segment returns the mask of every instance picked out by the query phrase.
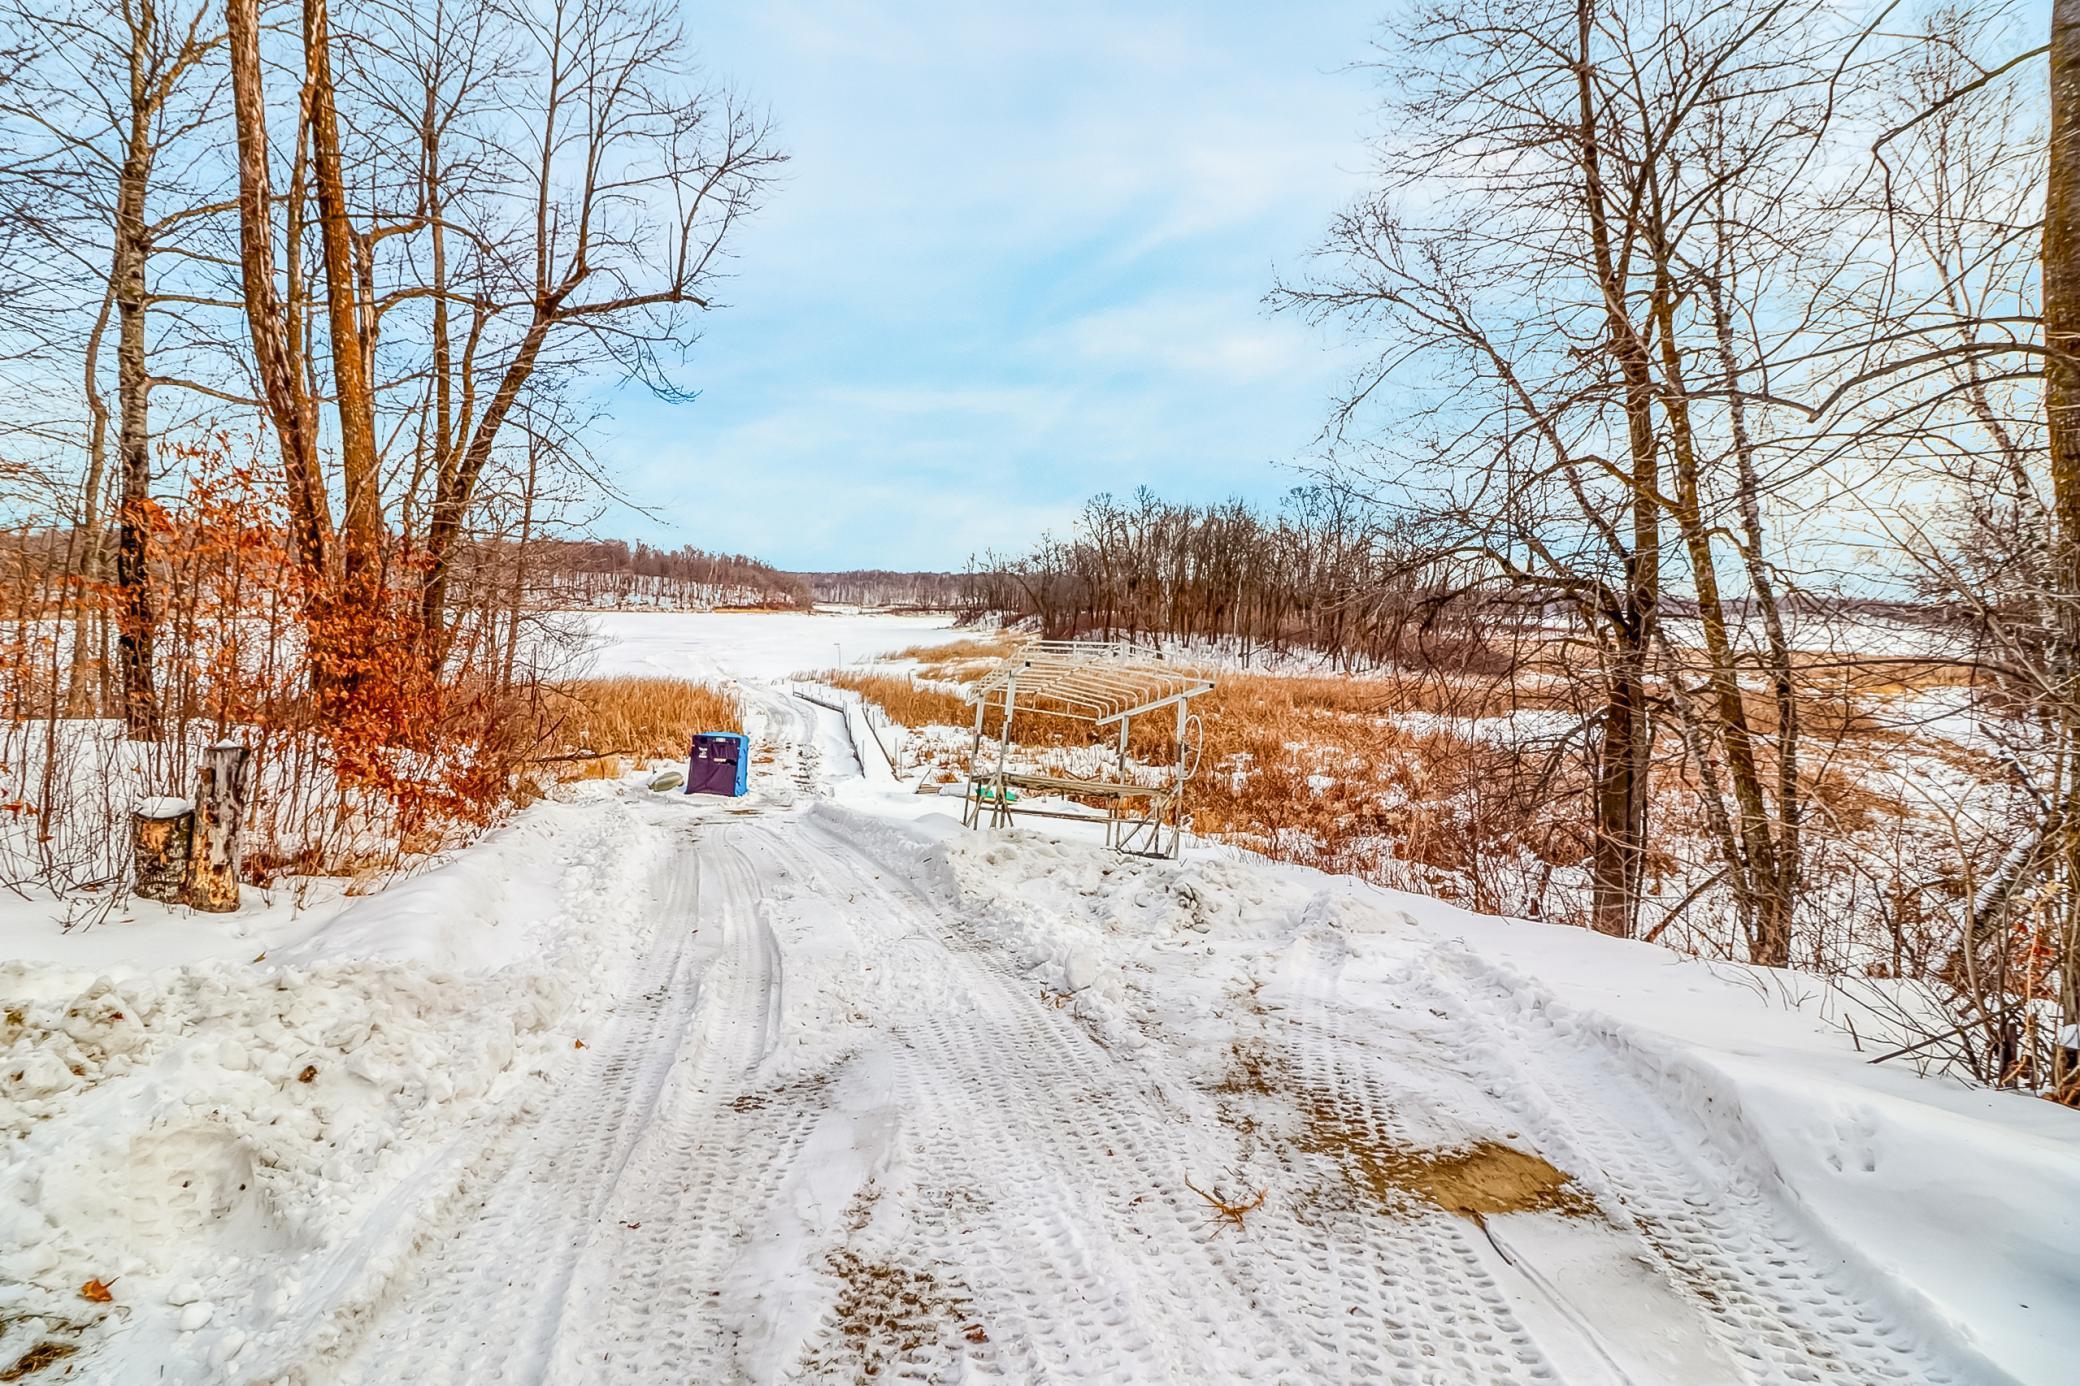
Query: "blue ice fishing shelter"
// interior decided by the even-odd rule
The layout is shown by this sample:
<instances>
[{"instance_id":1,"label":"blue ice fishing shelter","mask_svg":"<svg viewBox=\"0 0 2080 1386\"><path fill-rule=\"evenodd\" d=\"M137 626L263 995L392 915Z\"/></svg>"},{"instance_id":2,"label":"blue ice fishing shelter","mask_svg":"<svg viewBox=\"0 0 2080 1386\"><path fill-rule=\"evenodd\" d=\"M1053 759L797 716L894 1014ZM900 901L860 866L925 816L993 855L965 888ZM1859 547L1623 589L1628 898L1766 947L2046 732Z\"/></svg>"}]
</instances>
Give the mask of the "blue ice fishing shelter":
<instances>
[{"instance_id":1,"label":"blue ice fishing shelter","mask_svg":"<svg viewBox=\"0 0 2080 1386\"><path fill-rule=\"evenodd\" d=\"M685 787L686 794L703 793L734 797L747 793L750 757L747 736L731 732L697 733L693 738Z\"/></svg>"}]
</instances>

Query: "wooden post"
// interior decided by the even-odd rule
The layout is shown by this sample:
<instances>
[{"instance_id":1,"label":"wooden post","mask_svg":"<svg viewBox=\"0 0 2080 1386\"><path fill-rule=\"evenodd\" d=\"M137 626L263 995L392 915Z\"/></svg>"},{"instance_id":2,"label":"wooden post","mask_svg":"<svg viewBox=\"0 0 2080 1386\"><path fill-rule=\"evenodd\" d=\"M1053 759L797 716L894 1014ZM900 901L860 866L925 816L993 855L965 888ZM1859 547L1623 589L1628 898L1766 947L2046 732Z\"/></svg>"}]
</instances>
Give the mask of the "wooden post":
<instances>
[{"instance_id":1,"label":"wooden post","mask_svg":"<svg viewBox=\"0 0 2080 1386\"><path fill-rule=\"evenodd\" d=\"M193 845L189 853L186 898L195 909L211 912L230 912L238 909L242 827L246 803L250 749L236 742L222 742L206 748L199 771Z\"/></svg>"},{"instance_id":2,"label":"wooden post","mask_svg":"<svg viewBox=\"0 0 2080 1386\"><path fill-rule=\"evenodd\" d=\"M189 802L169 796L143 799L133 810L134 893L141 897L169 904L182 901L189 864L194 812Z\"/></svg>"}]
</instances>

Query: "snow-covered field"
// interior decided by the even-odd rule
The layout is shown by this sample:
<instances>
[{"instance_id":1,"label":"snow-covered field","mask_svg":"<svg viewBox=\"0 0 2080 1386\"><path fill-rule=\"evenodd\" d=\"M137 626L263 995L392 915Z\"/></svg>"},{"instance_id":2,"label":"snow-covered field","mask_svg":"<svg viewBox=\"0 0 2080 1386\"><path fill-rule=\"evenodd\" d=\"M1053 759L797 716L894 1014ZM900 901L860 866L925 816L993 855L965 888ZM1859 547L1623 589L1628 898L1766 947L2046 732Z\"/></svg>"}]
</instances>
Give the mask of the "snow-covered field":
<instances>
[{"instance_id":1,"label":"snow-covered field","mask_svg":"<svg viewBox=\"0 0 2080 1386\"><path fill-rule=\"evenodd\" d=\"M1222 850L1151 863L1043 832L964 833L951 799L913 794L860 753L853 722L777 683L788 673L956 636L941 623L862 616L598 615L600 670L738 679L764 748L746 801L650 794L638 775L539 806L443 868L371 897L260 901L226 922L135 911L80 936L16 917L4 935L0 1037L0 1373L32 1353L25 1380L201 1382L1356 1381L1410 1383L2067 1382L2080 1285L2080 1128L2069 1111L1864 1062L1817 980L1717 966L1556 926L1510 922Z\"/></svg>"}]
</instances>

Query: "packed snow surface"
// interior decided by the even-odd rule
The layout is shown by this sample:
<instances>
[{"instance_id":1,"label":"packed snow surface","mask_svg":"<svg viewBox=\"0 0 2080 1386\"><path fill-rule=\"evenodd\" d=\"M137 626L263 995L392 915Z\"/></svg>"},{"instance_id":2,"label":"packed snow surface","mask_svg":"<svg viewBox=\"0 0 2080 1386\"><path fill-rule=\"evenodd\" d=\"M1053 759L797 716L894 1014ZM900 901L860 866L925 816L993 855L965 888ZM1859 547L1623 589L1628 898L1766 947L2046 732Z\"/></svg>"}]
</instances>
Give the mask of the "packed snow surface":
<instances>
[{"instance_id":1,"label":"packed snow surface","mask_svg":"<svg viewBox=\"0 0 2080 1386\"><path fill-rule=\"evenodd\" d=\"M1420 898L1209 849L1152 862L1040 831L968 832L856 746L857 715L771 681L816 664L798 617L608 617L716 624L677 651L659 634L615 666L744 679L763 747L744 801L650 792L647 771L534 810L441 869L370 897L269 902L209 924L141 909L6 966L0 1080L0 1372L39 1344L73 1349L45 1372L91 1382L850 1382L1939 1383L2066 1382L2080 1285L2080 1144L2070 1112L1864 1063L1811 978L1710 965L1569 929L1478 917ZM847 658L877 657L921 639L910 627L867 638Z\"/></svg>"}]
</instances>

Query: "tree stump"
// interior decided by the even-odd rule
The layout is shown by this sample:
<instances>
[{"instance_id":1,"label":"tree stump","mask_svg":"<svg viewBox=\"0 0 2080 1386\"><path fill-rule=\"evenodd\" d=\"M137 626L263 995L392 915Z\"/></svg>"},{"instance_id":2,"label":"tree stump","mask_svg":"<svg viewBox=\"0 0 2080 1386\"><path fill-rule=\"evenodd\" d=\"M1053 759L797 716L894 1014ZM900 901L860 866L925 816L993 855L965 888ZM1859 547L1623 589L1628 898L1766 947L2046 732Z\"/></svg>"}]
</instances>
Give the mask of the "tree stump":
<instances>
[{"instance_id":1,"label":"tree stump","mask_svg":"<svg viewBox=\"0 0 2080 1386\"><path fill-rule=\"evenodd\" d=\"M186 901L196 909L209 912L230 912L238 909L242 827L245 813L250 750L235 742L222 742L206 748L199 771L192 844L187 863Z\"/></svg>"},{"instance_id":2,"label":"tree stump","mask_svg":"<svg viewBox=\"0 0 2080 1386\"><path fill-rule=\"evenodd\" d=\"M158 797L140 801L133 813L134 892L139 896L169 904L182 901L187 883L194 816L193 807L185 800L172 797Z\"/></svg>"}]
</instances>

